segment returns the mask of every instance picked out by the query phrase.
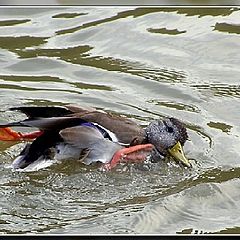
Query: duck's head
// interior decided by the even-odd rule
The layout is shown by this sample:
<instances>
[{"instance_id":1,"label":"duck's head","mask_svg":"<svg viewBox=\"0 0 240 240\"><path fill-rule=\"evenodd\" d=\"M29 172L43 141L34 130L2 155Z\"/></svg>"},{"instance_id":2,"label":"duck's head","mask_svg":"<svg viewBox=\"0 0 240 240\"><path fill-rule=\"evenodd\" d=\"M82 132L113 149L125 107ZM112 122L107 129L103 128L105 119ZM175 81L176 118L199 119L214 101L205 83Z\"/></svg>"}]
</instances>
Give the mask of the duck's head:
<instances>
[{"instance_id":1,"label":"duck's head","mask_svg":"<svg viewBox=\"0 0 240 240\"><path fill-rule=\"evenodd\" d=\"M187 158L185 156L182 148L188 137L186 129L182 122L174 118L166 118L162 120L156 120L150 123L145 130L146 132L146 137L147 141L155 146L155 152L160 159L163 158L169 154L174 157L175 160L180 162L184 164L185 166L190 167L191 165Z\"/></svg>"}]
</instances>

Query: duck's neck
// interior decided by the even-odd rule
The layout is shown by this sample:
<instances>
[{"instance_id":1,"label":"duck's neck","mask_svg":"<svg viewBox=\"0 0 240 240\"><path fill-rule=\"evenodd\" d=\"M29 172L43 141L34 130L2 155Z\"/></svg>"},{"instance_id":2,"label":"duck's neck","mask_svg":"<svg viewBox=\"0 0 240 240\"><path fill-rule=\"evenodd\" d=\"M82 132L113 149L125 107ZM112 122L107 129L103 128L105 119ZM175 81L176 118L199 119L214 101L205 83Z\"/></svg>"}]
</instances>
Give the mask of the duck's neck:
<instances>
[{"instance_id":1,"label":"duck's neck","mask_svg":"<svg viewBox=\"0 0 240 240\"><path fill-rule=\"evenodd\" d=\"M151 143L149 141L148 135L148 133L145 127L144 131L144 135L142 143L143 144Z\"/></svg>"}]
</instances>

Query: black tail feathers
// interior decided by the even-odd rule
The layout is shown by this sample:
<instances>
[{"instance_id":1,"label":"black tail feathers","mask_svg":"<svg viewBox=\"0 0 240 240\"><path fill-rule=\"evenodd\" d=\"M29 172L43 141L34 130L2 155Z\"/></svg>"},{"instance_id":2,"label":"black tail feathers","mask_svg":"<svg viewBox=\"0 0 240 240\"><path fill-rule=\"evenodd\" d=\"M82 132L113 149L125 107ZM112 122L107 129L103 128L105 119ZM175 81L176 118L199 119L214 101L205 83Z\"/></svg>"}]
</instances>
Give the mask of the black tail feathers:
<instances>
[{"instance_id":1,"label":"black tail feathers","mask_svg":"<svg viewBox=\"0 0 240 240\"><path fill-rule=\"evenodd\" d=\"M22 106L24 107L13 107L9 109L12 110L16 110L21 112L27 115L29 119L40 118L56 117L60 117L68 115L72 113L73 112L64 107L56 106L58 107L52 106L42 107L38 106L32 107Z\"/></svg>"}]
</instances>

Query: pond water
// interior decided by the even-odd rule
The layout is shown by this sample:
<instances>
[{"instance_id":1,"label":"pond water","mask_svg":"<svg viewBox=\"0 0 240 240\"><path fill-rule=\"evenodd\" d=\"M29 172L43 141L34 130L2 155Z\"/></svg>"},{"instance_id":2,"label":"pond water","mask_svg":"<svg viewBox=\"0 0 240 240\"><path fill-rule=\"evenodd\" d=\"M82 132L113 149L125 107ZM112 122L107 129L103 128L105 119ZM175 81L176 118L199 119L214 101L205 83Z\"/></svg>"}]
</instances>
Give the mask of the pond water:
<instances>
[{"instance_id":1,"label":"pond water","mask_svg":"<svg viewBox=\"0 0 240 240\"><path fill-rule=\"evenodd\" d=\"M144 166L131 165L127 169L121 168L111 172L100 172L97 168L84 166L70 162L57 163L38 171L28 172L17 172L8 167L23 147L24 143L0 142L0 233L95 234L129 234L232 233L240 233L240 120L239 106L240 90L239 84L240 40L240 8L223 8L121 7L92 7L30 7L0 8L0 123L19 120L25 118L22 114L9 111L10 106L37 106L75 104L92 106L126 116L145 126L152 120L166 116L173 116L182 120L187 126L189 139L184 146L186 154L193 164L193 168L187 170L172 162L167 162L149 165L147 171Z\"/></svg>"}]
</instances>

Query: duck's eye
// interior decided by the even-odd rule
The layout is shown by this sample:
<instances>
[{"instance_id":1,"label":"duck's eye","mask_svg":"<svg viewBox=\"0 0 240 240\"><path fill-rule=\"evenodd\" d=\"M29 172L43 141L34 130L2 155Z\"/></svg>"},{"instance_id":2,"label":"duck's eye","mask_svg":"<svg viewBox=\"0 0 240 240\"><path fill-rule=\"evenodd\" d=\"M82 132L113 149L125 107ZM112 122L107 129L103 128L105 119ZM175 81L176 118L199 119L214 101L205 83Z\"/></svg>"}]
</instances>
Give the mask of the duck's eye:
<instances>
[{"instance_id":1,"label":"duck's eye","mask_svg":"<svg viewBox=\"0 0 240 240\"><path fill-rule=\"evenodd\" d=\"M171 127L167 127L167 131L170 133L174 132L173 131L173 128Z\"/></svg>"}]
</instances>

